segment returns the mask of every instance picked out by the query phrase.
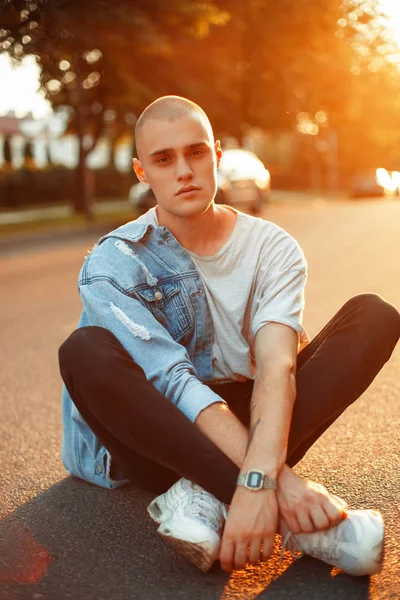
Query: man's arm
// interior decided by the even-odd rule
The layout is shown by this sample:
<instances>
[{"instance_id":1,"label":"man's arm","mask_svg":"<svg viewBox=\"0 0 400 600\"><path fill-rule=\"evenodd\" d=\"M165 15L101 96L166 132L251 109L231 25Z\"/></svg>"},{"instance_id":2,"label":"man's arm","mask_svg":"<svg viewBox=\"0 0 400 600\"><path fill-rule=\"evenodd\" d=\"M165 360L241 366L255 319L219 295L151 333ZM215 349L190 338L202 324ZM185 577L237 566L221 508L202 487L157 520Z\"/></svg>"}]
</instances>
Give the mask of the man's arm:
<instances>
[{"instance_id":1,"label":"man's arm","mask_svg":"<svg viewBox=\"0 0 400 600\"><path fill-rule=\"evenodd\" d=\"M287 326L276 323L271 323L261 328L256 337L256 360L257 368L251 403L251 419L250 438L248 431L233 414L226 405L216 404L201 412L196 421L196 425L234 462L243 470L249 468L265 470L271 477L276 477L286 458L286 450L291 416L295 395L295 368L297 348L297 333Z\"/></svg>"},{"instance_id":2,"label":"man's arm","mask_svg":"<svg viewBox=\"0 0 400 600\"><path fill-rule=\"evenodd\" d=\"M126 243L122 252L116 246L115 239L106 239L86 260L81 270L78 286L82 303L89 325L104 327L113 333L132 357L137 365L142 368L149 382L193 422L201 411L211 404L225 402L207 386L200 381L186 349L183 345L174 340L170 332L155 317L146 305L139 300L139 296L132 288L132 258L130 254L133 250Z\"/></svg>"},{"instance_id":3,"label":"man's arm","mask_svg":"<svg viewBox=\"0 0 400 600\"><path fill-rule=\"evenodd\" d=\"M249 547L249 563L255 563L260 557L260 550L263 545L263 559L272 552L274 535L277 529L278 510L277 497L280 501L279 508L288 523L301 523L310 521L310 512L317 507L326 518L319 529L337 524L342 519L342 513L323 487L304 480L297 476L285 463L290 423L295 396L295 370L297 350L297 333L289 327L276 323L270 323L259 330L256 339L256 360L258 365L251 404L251 426L250 434L225 405L213 405L201 412L195 424L243 470L259 469L278 479L278 493L268 490L254 492L240 486L235 492L229 512L221 547L220 558L222 566L225 570L244 567ZM315 522L314 530L319 527Z\"/></svg>"},{"instance_id":4,"label":"man's arm","mask_svg":"<svg viewBox=\"0 0 400 600\"><path fill-rule=\"evenodd\" d=\"M255 348L257 370L251 402L251 427L246 451L241 466L241 471L257 469L276 479L285 462L290 423L295 396L295 372L297 349L297 333L288 326L276 323L269 323L261 328L257 334ZM234 494L227 518L220 551L220 559L223 569L229 571L233 568L242 568L248 559L253 564L261 558L267 558L272 552L274 537L278 527L278 506L276 493L271 490L252 491L240 486Z\"/></svg>"},{"instance_id":5,"label":"man's arm","mask_svg":"<svg viewBox=\"0 0 400 600\"><path fill-rule=\"evenodd\" d=\"M249 443L246 455L242 464L242 471L253 469L261 469L271 477L276 478L286 459L287 447L291 419L296 393L296 364L298 339L297 334L291 327L278 323L269 323L260 329L256 336L255 345L256 363L257 367L251 403L251 423Z\"/></svg>"}]
</instances>

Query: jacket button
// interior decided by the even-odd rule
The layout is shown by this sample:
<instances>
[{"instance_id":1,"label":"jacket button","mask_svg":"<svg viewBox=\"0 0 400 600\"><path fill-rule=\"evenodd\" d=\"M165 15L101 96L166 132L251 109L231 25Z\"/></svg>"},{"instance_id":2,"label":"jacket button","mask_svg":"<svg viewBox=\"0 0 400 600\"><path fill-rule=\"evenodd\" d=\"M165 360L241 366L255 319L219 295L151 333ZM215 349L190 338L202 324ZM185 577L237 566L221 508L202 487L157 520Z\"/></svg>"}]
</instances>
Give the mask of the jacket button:
<instances>
[{"instance_id":1,"label":"jacket button","mask_svg":"<svg viewBox=\"0 0 400 600\"><path fill-rule=\"evenodd\" d=\"M161 300L163 297L162 293L160 291L156 291L158 292L155 292L155 299L157 300Z\"/></svg>"},{"instance_id":2,"label":"jacket button","mask_svg":"<svg viewBox=\"0 0 400 600\"><path fill-rule=\"evenodd\" d=\"M98 465L97 465L96 469L97 473L100 473L98 474L102 473L102 468L100 464Z\"/></svg>"}]
</instances>

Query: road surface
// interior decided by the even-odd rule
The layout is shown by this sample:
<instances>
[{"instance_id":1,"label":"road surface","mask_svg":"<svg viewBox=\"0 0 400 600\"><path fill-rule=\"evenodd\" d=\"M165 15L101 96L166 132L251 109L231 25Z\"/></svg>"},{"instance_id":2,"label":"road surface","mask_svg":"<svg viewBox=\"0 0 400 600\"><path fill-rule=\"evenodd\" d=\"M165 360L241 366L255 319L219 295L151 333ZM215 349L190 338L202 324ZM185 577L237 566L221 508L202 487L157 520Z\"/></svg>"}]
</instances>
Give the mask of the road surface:
<instances>
[{"instance_id":1,"label":"road surface","mask_svg":"<svg viewBox=\"0 0 400 600\"><path fill-rule=\"evenodd\" d=\"M95 240L91 237L56 241L41 247L25 245L23 251L0 258L0 478L0 600L114 600L237 599L334 600L400 599L400 558L399 551L400 347L363 396L329 429L296 468L298 472L326 485L333 492L345 498L353 508L373 507L382 511L387 525L386 552L383 572L369 580L332 572L328 566L307 556L295 562L288 553L279 567L278 547L269 564L228 575L216 567L206 576L163 543L145 512L150 496L129 486L116 491L103 490L67 476L60 460L61 421L60 382L57 363L57 348L76 325L81 307L76 289L77 274L86 253ZM400 202L379 200L353 203L335 202L270 207L264 216L287 229L301 244L310 263L304 326L312 337L352 294L375 291L400 308Z\"/></svg>"}]
</instances>

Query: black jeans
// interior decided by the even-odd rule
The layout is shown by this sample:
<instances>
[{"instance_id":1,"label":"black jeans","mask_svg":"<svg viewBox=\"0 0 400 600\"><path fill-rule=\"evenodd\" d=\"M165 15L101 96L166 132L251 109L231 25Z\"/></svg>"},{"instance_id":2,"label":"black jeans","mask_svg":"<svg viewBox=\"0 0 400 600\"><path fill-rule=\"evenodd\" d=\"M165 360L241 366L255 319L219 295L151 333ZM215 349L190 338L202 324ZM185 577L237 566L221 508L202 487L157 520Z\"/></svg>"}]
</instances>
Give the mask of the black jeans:
<instances>
[{"instance_id":1,"label":"black jeans","mask_svg":"<svg viewBox=\"0 0 400 600\"><path fill-rule=\"evenodd\" d=\"M185 477L197 483L224 502L230 503L234 492L239 468L185 416L147 381L143 371L109 330L94 326L77 329L61 346L59 353L61 374L74 403L89 426L111 454L113 462L135 484L157 494L166 491L179 477ZM287 465L294 466L322 434L367 388L390 356L400 336L400 316L397 310L377 295L361 294L349 300L317 336L298 354L297 373L297 390L288 443ZM249 426L253 380L209 386L224 399L243 424Z\"/></svg>"}]
</instances>

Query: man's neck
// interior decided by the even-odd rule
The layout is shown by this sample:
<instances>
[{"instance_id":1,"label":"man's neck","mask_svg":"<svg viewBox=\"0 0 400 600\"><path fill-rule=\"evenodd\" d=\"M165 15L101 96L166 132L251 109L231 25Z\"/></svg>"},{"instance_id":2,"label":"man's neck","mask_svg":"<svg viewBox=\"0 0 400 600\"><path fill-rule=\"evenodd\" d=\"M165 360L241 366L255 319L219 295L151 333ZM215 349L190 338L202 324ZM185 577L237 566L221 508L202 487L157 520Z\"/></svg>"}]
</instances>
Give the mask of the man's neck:
<instances>
[{"instance_id":1,"label":"man's neck","mask_svg":"<svg viewBox=\"0 0 400 600\"><path fill-rule=\"evenodd\" d=\"M228 240L235 226L237 215L232 209L222 206L213 203L208 210L200 215L188 218L180 218L160 210L158 206L156 209L158 222L160 226L166 226L176 238L183 247L201 256L211 256L219 251Z\"/></svg>"}]
</instances>

